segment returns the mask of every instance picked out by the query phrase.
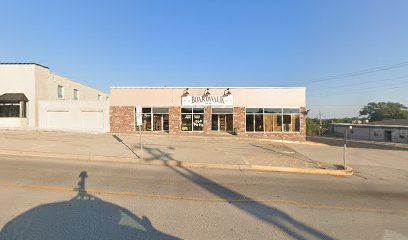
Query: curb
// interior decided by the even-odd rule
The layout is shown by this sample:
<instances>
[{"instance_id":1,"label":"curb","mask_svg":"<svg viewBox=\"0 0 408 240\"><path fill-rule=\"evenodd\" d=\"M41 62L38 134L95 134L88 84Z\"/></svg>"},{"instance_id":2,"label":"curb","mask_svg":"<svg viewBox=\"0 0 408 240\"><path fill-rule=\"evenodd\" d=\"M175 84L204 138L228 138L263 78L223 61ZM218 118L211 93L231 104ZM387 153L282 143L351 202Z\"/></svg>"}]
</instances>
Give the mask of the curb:
<instances>
[{"instance_id":1,"label":"curb","mask_svg":"<svg viewBox=\"0 0 408 240\"><path fill-rule=\"evenodd\" d=\"M100 162L108 162L131 163L147 165L193 168L218 169L253 171L271 172L294 173L337 176L348 176L353 175L353 171L351 168L344 170L320 169L297 168L257 165L224 164L208 163L201 163L185 162L174 160L152 160L118 157L108 156L86 155L75 154L55 153L50 153L30 151L0 150L0 155L22 156L33 157L38 157L53 158L75 160L82 160Z\"/></svg>"}]
</instances>

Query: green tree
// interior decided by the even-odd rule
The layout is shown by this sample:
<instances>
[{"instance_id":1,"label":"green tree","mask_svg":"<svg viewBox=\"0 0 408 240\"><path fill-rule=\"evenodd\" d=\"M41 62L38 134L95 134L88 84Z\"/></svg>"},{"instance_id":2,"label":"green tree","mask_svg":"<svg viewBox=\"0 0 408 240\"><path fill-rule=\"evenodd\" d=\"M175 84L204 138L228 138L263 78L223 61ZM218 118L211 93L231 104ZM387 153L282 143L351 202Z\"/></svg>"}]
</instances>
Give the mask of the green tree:
<instances>
[{"instance_id":1,"label":"green tree","mask_svg":"<svg viewBox=\"0 0 408 240\"><path fill-rule=\"evenodd\" d=\"M378 121L390 119L408 119L408 114L407 107L400 103L392 102L380 102L376 103L374 102L370 102L365 106L361 109L360 114L361 116L365 116L371 121Z\"/></svg>"},{"instance_id":2,"label":"green tree","mask_svg":"<svg viewBox=\"0 0 408 240\"><path fill-rule=\"evenodd\" d=\"M319 134L319 126L320 128L319 120L317 119L313 119L307 118L307 135L310 136L315 136Z\"/></svg>"}]
</instances>

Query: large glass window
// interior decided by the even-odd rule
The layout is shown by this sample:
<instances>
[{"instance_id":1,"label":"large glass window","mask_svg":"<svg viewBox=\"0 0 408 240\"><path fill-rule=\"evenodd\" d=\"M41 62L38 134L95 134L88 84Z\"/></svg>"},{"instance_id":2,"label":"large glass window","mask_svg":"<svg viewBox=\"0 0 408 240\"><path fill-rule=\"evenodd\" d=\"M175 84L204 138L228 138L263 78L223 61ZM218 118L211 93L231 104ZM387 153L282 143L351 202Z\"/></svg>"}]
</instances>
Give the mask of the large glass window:
<instances>
[{"instance_id":1,"label":"large glass window","mask_svg":"<svg viewBox=\"0 0 408 240\"><path fill-rule=\"evenodd\" d=\"M298 132L300 129L300 116L299 109L295 108L283 108L283 131L288 132Z\"/></svg>"},{"instance_id":2,"label":"large glass window","mask_svg":"<svg viewBox=\"0 0 408 240\"><path fill-rule=\"evenodd\" d=\"M255 131L258 132L262 132L264 131L263 120L263 114L255 114Z\"/></svg>"},{"instance_id":3,"label":"large glass window","mask_svg":"<svg viewBox=\"0 0 408 240\"><path fill-rule=\"evenodd\" d=\"M143 128L144 131L168 131L169 129L169 123L168 108L142 108L142 112Z\"/></svg>"},{"instance_id":4,"label":"large glass window","mask_svg":"<svg viewBox=\"0 0 408 240\"><path fill-rule=\"evenodd\" d=\"M249 132L253 132L255 128L254 127L254 115L252 114L246 114L246 131Z\"/></svg>"},{"instance_id":5,"label":"large glass window","mask_svg":"<svg viewBox=\"0 0 408 240\"><path fill-rule=\"evenodd\" d=\"M249 132L300 132L300 114L298 108L246 108L246 131Z\"/></svg>"},{"instance_id":6,"label":"large glass window","mask_svg":"<svg viewBox=\"0 0 408 240\"><path fill-rule=\"evenodd\" d=\"M204 127L204 108L182 108L181 111L181 130L184 131L203 131Z\"/></svg>"},{"instance_id":7,"label":"large glass window","mask_svg":"<svg viewBox=\"0 0 408 240\"><path fill-rule=\"evenodd\" d=\"M0 117L20 117L20 104L16 103L4 103L0 104ZM24 105L26 104L24 103L23 103ZM23 113L25 112L24 110ZM24 115L23 117L25 117Z\"/></svg>"},{"instance_id":8,"label":"large glass window","mask_svg":"<svg viewBox=\"0 0 408 240\"><path fill-rule=\"evenodd\" d=\"M265 113L264 116L264 120L265 132L273 132L273 117L275 117L271 114Z\"/></svg>"}]
</instances>

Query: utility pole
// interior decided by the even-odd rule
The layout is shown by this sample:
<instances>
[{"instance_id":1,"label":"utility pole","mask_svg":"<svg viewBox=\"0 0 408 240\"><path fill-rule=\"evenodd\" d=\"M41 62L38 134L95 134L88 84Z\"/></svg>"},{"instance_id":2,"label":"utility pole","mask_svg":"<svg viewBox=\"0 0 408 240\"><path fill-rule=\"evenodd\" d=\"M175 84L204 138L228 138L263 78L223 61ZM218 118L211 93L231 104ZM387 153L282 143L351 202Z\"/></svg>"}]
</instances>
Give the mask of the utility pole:
<instances>
[{"instance_id":1,"label":"utility pole","mask_svg":"<svg viewBox=\"0 0 408 240\"><path fill-rule=\"evenodd\" d=\"M319 123L320 121L319 130L319 136L322 136L322 115L319 109Z\"/></svg>"}]
</instances>

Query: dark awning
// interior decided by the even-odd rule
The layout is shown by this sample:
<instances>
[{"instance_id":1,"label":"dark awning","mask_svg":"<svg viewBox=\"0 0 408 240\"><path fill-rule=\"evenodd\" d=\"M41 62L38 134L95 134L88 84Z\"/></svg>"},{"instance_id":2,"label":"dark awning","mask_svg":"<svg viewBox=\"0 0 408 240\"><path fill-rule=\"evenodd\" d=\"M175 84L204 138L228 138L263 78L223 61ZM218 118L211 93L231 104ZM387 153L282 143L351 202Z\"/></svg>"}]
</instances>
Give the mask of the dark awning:
<instances>
[{"instance_id":1,"label":"dark awning","mask_svg":"<svg viewBox=\"0 0 408 240\"><path fill-rule=\"evenodd\" d=\"M22 101L24 102L28 102L29 101L25 94L21 93L6 93L2 95L0 95L0 103L18 103Z\"/></svg>"}]
</instances>

